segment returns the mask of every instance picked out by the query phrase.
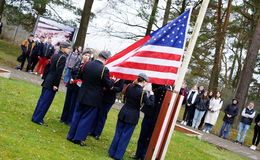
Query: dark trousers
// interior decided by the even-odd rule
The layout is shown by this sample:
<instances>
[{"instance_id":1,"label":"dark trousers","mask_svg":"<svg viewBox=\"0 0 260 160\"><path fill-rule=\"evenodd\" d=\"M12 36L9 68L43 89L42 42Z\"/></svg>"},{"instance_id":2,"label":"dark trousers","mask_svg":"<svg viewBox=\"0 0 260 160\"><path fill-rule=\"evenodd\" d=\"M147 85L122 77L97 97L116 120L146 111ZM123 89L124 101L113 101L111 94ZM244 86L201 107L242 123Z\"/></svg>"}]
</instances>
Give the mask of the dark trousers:
<instances>
[{"instance_id":1,"label":"dark trousers","mask_svg":"<svg viewBox=\"0 0 260 160\"><path fill-rule=\"evenodd\" d=\"M254 129L254 134L252 142L253 145L257 146L259 144L260 140L260 126L255 126Z\"/></svg>"},{"instance_id":2,"label":"dark trousers","mask_svg":"<svg viewBox=\"0 0 260 160\"><path fill-rule=\"evenodd\" d=\"M183 116L183 120L187 122L189 126L190 125L191 127L193 118L194 117L195 109L194 105L189 106L188 107L186 103L184 114Z\"/></svg>"},{"instance_id":3,"label":"dark trousers","mask_svg":"<svg viewBox=\"0 0 260 160\"><path fill-rule=\"evenodd\" d=\"M105 123L106 123L107 115L112 106L113 105L109 104L103 103L102 106L98 107L98 112L96 120L93 124L93 130L90 132L95 136L100 136L103 130Z\"/></svg>"},{"instance_id":4,"label":"dark trousers","mask_svg":"<svg viewBox=\"0 0 260 160\"><path fill-rule=\"evenodd\" d=\"M31 70L32 71L33 71L38 62L39 61L38 56L30 56L28 60L27 71Z\"/></svg>"},{"instance_id":5,"label":"dark trousers","mask_svg":"<svg viewBox=\"0 0 260 160\"><path fill-rule=\"evenodd\" d=\"M69 125L71 124L77 101L78 90L73 89L69 88L67 88L66 96L64 105L61 117L61 119L59 119Z\"/></svg>"},{"instance_id":6,"label":"dark trousers","mask_svg":"<svg viewBox=\"0 0 260 160\"><path fill-rule=\"evenodd\" d=\"M108 152L110 156L116 159L123 159L124 154L128 145L134 130L136 125L132 124L126 123L120 120L118 120L117 123L115 134L112 142L108 151Z\"/></svg>"},{"instance_id":7,"label":"dark trousers","mask_svg":"<svg viewBox=\"0 0 260 160\"><path fill-rule=\"evenodd\" d=\"M76 109L73 116L71 127L68 134L67 139L71 139L81 141L85 141L90 130L91 130L92 124L95 119L97 115L97 107L84 105L82 104L80 104L76 106Z\"/></svg>"},{"instance_id":8,"label":"dark trousers","mask_svg":"<svg viewBox=\"0 0 260 160\"><path fill-rule=\"evenodd\" d=\"M29 67L28 63L29 65L29 55L27 55L23 58L25 59L22 61L20 66L20 70L22 70L27 59L27 64L28 62L26 70L27 72L29 70L28 66Z\"/></svg>"},{"instance_id":9,"label":"dark trousers","mask_svg":"<svg viewBox=\"0 0 260 160\"><path fill-rule=\"evenodd\" d=\"M43 122L43 119L47 112L55 96L56 92L54 91L43 87L42 90L42 92L39 99L36 107L32 117L32 121L37 122L35 123Z\"/></svg>"},{"instance_id":10,"label":"dark trousers","mask_svg":"<svg viewBox=\"0 0 260 160\"><path fill-rule=\"evenodd\" d=\"M147 151L152 134L156 123L156 120L152 118L145 116L142 122L141 130L140 133L139 137L138 142L136 153L135 155L140 158L143 159L144 159Z\"/></svg>"}]
</instances>

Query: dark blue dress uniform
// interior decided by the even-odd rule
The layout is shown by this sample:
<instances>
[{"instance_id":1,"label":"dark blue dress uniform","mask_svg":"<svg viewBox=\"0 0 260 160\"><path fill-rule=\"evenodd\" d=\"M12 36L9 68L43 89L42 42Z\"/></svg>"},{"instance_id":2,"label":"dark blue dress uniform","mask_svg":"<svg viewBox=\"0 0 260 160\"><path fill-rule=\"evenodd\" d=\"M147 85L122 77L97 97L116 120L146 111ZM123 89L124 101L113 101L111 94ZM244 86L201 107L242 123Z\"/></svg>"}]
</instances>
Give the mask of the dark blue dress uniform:
<instances>
[{"instance_id":1,"label":"dark blue dress uniform","mask_svg":"<svg viewBox=\"0 0 260 160\"><path fill-rule=\"evenodd\" d=\"M79 86L75 83L68 83L67 86L66 96L64 105L60 121L63 122L64 122L69 125L71 125L72 119L76 105L77 105L77 99L79 88ZM83 63L79 61L75 65L72 69L71 75L73 80L80 79L80 74Z\"/></svg>"},{"instance_id":2,"label":"dark blue dress uniform","mask_svg":"<svg viewBox=\"0 0 260 160\"><path fill-rule=\"evenodd\" d=\"M95 60L94 61L87 63L84 68L82 72L82 78L83 82L80 89L79 88L78 98L79 106L77 106L73 116L72 124L69 132L67 138L69 140L73 140L73 142L78 142L87 140L86 139L87 135L91 129L93 121L94 121L97 115L98 105L99 107L102 103L103 95L103 89L104 87L108 88L112 88L114 84L113 80L110 80L109 75L109 71L100 60Z\"/></svg>"},{"instance_id":3,"label":"dark blue dress uniform","mask_svg":"<svg viewBox=\"0 0 260 160\"><path fill-rule=\"evenodd\" d=\"M37 104L36 108L32 117L32 121L39 124L44 124L43 119L49 108L53 100L56 93L57 92L53 90L53 86L59 87L60 81L66 61L66 56L63 52L59 51L58 54L54 55L51 61L51 66L50 64L49 72L44 80L42 84L42 92Z\"/></svg>"},{"instance_id":4,"label":"dark blue dress uniform","mask_svg":"<svg viewBox=\"0 0 260 160\"><path fill-rule=\"evenodd\" d=\"M140 114L141 102L142 96L143 98L142 102L146 105L152 105L154 102L154 96L152 96L148 97L146 93L144 92L142 86L138 85L131 84L126 90L126 102L123 106L119 113L118 118L116 129L116 131L111 145L108 152L109 152L110 157L114 158L115 159L122 159L128 144L130 140L136 125L137 125L139 118Z\"/></svg>"},{"instance_id":5,"label":"dark blue dress uniform","mask_svg":"<svg viewBox=\"0 0 260 160\"><path fill-rule=\"evenodd\" d=\"M116 98L116 93L118 93L122 91L124 84L124 80L120 79L121 80L116 81L112 90L111 90L107 88L104 90L104 94L103 98L102 105L98 107L98 114L95 123L93 123L93 130L91 133L93 136L98 138L101 134L103 130L107 117L107 115L112 106L115 102Z\"/></svg>"},{"instance_id":6,"label":"dark blue dress uniform","mask_svg":"<svg viewBox=\"0 0 260 160\"><path fill-rule=\"evenodd\" d=\"M150 106L145 105L142 109L141 111L144 113L144 117L142 123L141 129L138 141L138 144L135 156L134 155L135 159L144 159L147 151L152 134L155 126L158 115L160 111L161 106L164 99L165 94L167 89L167 87L163 85L160 85L152 84L152 86L154 93L154 104L152 107Z\"/></svg>"}]
</instances>

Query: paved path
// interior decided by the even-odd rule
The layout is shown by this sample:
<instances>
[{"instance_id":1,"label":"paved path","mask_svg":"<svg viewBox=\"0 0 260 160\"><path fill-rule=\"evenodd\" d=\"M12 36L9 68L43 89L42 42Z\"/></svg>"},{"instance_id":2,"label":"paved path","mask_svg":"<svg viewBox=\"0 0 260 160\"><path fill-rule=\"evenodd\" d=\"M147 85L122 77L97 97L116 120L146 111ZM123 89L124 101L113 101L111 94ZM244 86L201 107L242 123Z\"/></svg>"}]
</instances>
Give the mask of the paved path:
<instances>
[{"instance_id":1,"label":"paved path","mask_svg":"<svg viewBox=\"0 0 260 160\"><path fill-rule=\"evenodd\" d=\"M201 137L201 141L202 140L215 145L219 147L230 151L243 156L246 157L247 157L253 160L260 160L260 151L254 151L248 148L250 147L246 146L242 146L231 141L222 139L215 135L211 134L205 134L204 132L198 131L199 132L203 134ZM42 79L39 76L21 71L18 71L14 69L8 67L0 66L0 68L3 68L11 71L11 78L18 79L33 83L34 84L40 85L42 83ZM66 87L61 82L59 91L65 92L66 91ZM118 109L123 105L120 104L117 104L113 105L113 108ZM186 128L190 128L190 129L192 128L188 127Z\"/></svg>"}]
</instances>

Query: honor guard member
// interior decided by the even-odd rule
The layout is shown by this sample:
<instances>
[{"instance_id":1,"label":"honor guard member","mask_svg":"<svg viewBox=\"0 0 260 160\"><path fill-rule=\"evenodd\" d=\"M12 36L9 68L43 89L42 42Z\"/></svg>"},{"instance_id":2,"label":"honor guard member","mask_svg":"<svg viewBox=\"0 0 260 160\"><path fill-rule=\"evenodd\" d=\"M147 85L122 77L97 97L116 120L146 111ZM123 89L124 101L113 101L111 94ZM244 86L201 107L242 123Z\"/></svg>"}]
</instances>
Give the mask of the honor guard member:
<instances>
[{"instance_id":1,"label":"honor guard member","mask_svg":"<svg viewBox=\"0 0 260 160\"><path fill-rule=\"evenodd\" d=\"M149 144L151 138L157 119L161 107L163 102L166 91L170 89L167 86L163 85L152 84L152 86L154 94L154 104L151 108L151 106L144 105L143 109L142 107L142 112L144 113L144 117L142 122L140 134L139 136L137 149L135 155L131 156L130 157L130 158L135 159L139 159L144 160Z\"/></svg>"},{"instance_id":2,"label":"honor guard member","mask_svg":"<svg viewBox=\"0 0 260 160\"><path fill-rule=\"evenodd\" d=\"M120 160L122 159L130 140L136 125L137 125L139 119L140 113L140 109L144 103L144 105L153 105L154 101L154 98L152 90L149 91L151 96L149 98L147 94L147 93L143 91L143 87L147 84L148 78L145 74L141 73L142 74L139 74L137 79L135 80L133 84L129 85L125 90L126 98L126 102L123 106L119 113L116 128L115 134L112 142L108 151L110 157L116 160Z\"/></svg>"},{"instance_id":3,"label":"honor guard member","mask_svg":"<svg viewBox=\"0 0 260 160\"><path fill-rule=\"evenodd\" d=\"M66 96L64 105L63 110L60 121L66 123L67 125L71 125L73 115L77 101L78 92L80 87L81 81L82 83L81 77L81 73L82 67L88 63L91 58L92 53L89 51L84 51L82 54L81 60L76 63L74 67L72 67L71 76L71 78L69 82L66 86L67 86Z\"/></svg>"},{"instance_id":4,"label":"honor guard member","mask_svg":"<svg viewBox=\"0 0 260 160\"><path fill-rule=\"evenodd\" d=\"M72 124L68 134L67 139L72 142L81 146L86 146L85 141L89 132L91 131L92 125L94 121L97 116L98 106L102 105L103 92L103 88L112 88L114 84L114 80L109 79L109 71L105 64L110 57L111 56L110 52L106 51L101 51L97 59L93 61L86 64L83 69L82 74L82 84L78 94L78 98L79 106L77 106L73 116Z\"/></svg>"},{"instance_id":5,"label":"honor guard member","mask_svg":"<svg viewBox=\"0 0 260 160\"><path fill-rule=\"evenodd\" d=\"M112 106L115 102L116 98L116 94L122 91L124 84L124 80L120 79L116 79L115 82L113 89L107 88L104 89L104 94L102 102L102 105L98 107L98 114L96 120L93 124L92 132L90 135L94 137L97 141L98 140L103 130L105 123L106 123L107 115Z\"/></svg>"},{"instance_id":6,"label":"honor guard member","mask_svg":"<svg viewBox=\"0 0 260 160\"><path fill-rule=\"evenodd\" d=\"M62 42L61 44L60 42L60 51L52 57L51 61L50 62L50 67L48 72L42 84L42 91L41 95L39 99L33 115L32 117L32 121L40 125L46 126L48 125L44 123L43 119L49 108L54 98L59 86L61 77L65 66L66 60L66 56L70 51L70 44L66 42Z\"/></svg>"}]
</instances>

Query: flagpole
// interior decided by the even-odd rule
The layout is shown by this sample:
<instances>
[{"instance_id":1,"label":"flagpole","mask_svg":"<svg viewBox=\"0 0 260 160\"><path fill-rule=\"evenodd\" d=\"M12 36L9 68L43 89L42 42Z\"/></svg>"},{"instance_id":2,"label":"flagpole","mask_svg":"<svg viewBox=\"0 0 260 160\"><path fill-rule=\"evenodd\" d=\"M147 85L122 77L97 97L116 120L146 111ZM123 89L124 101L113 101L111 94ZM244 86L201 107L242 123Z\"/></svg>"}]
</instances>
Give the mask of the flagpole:
<instances>
[{"instance_id":1,"label":"flagpole","mask_svg":"<svg viewBox=\"0 0 260 160\"><path fill-rule=\"evenodd\" d=\"M170 101L169 107L164 121L162 125L162 130L161 130L151 158L147 157L144 159L148 160L150 159L154 160L158 158L160 152L162 156L158 159L163 160L164 159L168 148L177 119L180 109L181 105L177 105L181 103L177 101L178 95L183 81L188 68L188 66L197 40L201 26L206 13L207 8L210 1L211 0L203 0L197 20L194 27L194 31L193 32L186 52L183 61L181 68L180 67L178 78L175 84L174 91ZM170 123L169 118L173 118L172 124L168 124ZM177 110L175 107L175 113L174 110L174 106L178 107L177 108ZM164 136L167 135L167 137Z\"/></svg>"}]
</instances>

